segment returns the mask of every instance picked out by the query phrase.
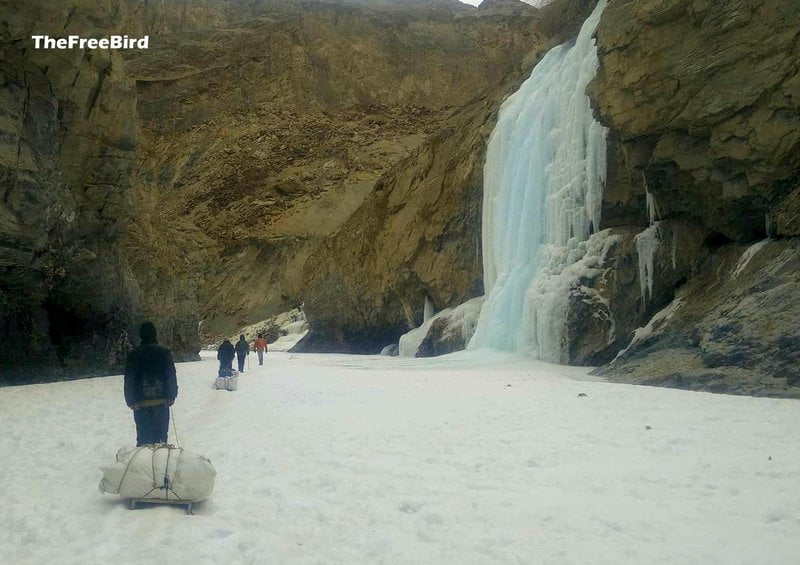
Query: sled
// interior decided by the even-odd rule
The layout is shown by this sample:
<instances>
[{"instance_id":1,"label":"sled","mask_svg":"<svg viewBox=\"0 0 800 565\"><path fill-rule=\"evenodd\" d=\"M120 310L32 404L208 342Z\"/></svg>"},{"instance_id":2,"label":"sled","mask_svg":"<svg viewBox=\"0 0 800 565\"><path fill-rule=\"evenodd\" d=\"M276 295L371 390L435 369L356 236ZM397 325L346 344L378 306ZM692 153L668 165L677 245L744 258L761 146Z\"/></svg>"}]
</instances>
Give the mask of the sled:
<instances>
[{"instance_id":1,"label":"sled","mask_svg":"<svg viewBox=\"0 0 800 565\"><path fill-rule=\"evenodd\" d=\"M238 387L238 376L233 376L231 377L217 377L214 382L212 388L216 390L236 391Z\"/></svg>"},{"instance_id":2,"label":"sled","mask_svg":"<svg viewBox=\"0 0 800 565\"><path fill-rule=\"evenodd\" d=\"M228 368L223 368L219 370L218 376L211 387L215 390L222 390L235 391L238 387L238 377L240 373L236 369Z\"/></svg>"},{"instance_id":3,"label":"sled","mask_svg":"<svg viewBox=\"0 0 800 565\"><path fill-rule=\"evenodd\" d=\"M216 473L210 460L202 456L168 444L150 444L133 448L123 448L118 451L115 464L100 468L104 475L98 486L101 493L116 494L128 500L129 508L134 510L139 503L155 504L168 504L185 506L188 514L193 514L194 504L208 498L213 490Z\"/></svg>"},{"instance_id":4,"label":"sled","mask_svg":"<svg viewBox=\"0 0 800 565\"><path fill-rule=\"evenodd\" d=\"M134 510L137 508L137 504L141 503L150 504L160 504L184 506L187 514L190 515L194 515L194 511L193 508L194 502L190 501L175 499L168 499L160 500L140 498L131 498L129 501L129 509Z\"/></svg>"}]
</instances>

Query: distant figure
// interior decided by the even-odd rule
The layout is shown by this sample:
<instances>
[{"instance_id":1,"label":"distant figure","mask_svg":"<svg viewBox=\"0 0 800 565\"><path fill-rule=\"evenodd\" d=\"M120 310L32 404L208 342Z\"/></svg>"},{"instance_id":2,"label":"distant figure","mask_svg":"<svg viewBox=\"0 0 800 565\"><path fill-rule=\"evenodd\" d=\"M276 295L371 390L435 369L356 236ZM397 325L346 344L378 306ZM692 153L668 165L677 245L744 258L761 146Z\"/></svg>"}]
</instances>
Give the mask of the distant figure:
<instances>
[{"instance_id":1,"label":"distant figure","mask_svg":"<svg viewBox=\"0 0 800 565\"><path fill-rule=\"evenodd\" d=\"M219 375L222 376L224 371L228 376L232 367L232 363L235 356L235 350L233 344L227 338L219 347L217 357L220 363Z\"/></svg>"},{"instance_id":2,"label":"distant figure","mask_svg":"<svg viewBox=\"0 0 800 565\"><path fill-rule=\"evenodd\" d=\"M132 409L137 432L137 446L167 442L170 412L169 408L175 401L178 391L175 366L169 349L157 344L157 328L150 322L146 322L141 325L140 331L141 345L128 355L124 375L124 393L126 404Z\"/></svg>"},{"instance_id":3,"label":"distant figure","mask_svg":"<svg viewBox=\"0 0 800 565\"><path fill-rule=\"evenodd\" d=\"M259 365L263 365L263 358L264 354L267 350L267 343L260 332L253 344L254 349L257 353L258 357Z\"/></svg>"},{"instance_id":4,"label":"distant figure","mask_svg":"<svg viewBox=\"0 0 800 565\"><path fill-rule=\"evenodd\" d=\"M242 333L235 347L238 363L238 369L240 373L243 373L244 371L245 358L249 355L249 345L246 340Z\"/></svg>"}]
</instances>

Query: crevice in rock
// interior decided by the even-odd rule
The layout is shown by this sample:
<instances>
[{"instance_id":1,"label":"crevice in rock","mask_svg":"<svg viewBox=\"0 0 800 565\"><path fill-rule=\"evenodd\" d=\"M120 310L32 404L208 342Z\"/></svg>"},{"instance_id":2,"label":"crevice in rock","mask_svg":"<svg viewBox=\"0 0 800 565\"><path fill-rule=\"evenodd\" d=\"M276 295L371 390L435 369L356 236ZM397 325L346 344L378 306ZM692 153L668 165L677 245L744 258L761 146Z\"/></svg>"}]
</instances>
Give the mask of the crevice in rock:
<instances>
[{"instance_id":1,"label":"crevice in rock","mask_svg":"<svg viewBox=\"0 0 800 565\"><path fill-rule=\"evenodd\" d=\"M96 86L89 95L89 102L84 116L87 120L90 116L92 111L93 110L102 91L106 77L111 73L112 63L110 60L107 64L98 74L98 81Z\"/></svg>"},{"instance_id":2,"label":"crevice in rock","mask_svg":"<svg viewBox=\"0 0 800 565\"><path fill-rule=\"evenodd\" d=\"M73 349L83 338L88 322L70 310L56 299L50 297L44 302L43 307L47 315L49 336L57 357L62 366L74 353Z\"/></svg>"},{"instance_id":3,"label":"crevice in rock","mask_svg":"<svg viewBox=\"0 0 800 565\"><path fill-rule=\"evenodd\" d=\"M728 244L732 243L732 240L724 234L717 232L713 232L706 237L704 241L704 245L709 249L716 250Z\"/></svg>"}]
</instances>

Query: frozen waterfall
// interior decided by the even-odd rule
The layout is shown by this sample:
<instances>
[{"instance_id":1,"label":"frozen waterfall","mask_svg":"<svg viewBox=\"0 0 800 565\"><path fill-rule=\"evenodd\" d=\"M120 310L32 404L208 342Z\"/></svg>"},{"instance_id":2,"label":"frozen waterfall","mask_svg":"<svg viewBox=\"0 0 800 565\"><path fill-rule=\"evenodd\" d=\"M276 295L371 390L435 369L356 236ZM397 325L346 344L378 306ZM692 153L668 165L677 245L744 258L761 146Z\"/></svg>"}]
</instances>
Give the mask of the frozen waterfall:
<instances>
[{"instance_id":1,"label":"frozen waterfall","mask_svg":"<svg viewBox=\"0 0 800 565\"><path fill-rule=\"evenodd\" d=\"M504 102L489 142L484 173L483 229L484 276L486 299L470 349L486 347L525 352L547 361L563 362L563 331L570 288L561 275L569 267L584 259L590 246L582 245L599 227L603 183L605 179L606 129L594 120L586 89L598 66L595 42L592 36L607 1L601 0L584 24L576 41L556 47L546 54L517 92Z\"/></svg>"}]
</instances>

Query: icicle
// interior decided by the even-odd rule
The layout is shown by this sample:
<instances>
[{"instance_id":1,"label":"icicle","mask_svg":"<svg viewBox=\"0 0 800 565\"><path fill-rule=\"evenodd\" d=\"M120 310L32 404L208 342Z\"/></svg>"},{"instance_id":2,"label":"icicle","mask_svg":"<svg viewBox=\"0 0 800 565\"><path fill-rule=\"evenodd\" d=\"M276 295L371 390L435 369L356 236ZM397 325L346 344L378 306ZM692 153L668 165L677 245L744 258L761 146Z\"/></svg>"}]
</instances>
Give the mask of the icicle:
<instances>
[{"instance_id":1,"label":"icicle","mask_svg":"<svg viewBox=\"0 0 800 565\"><path fill-rule=\"evenodd\" d=\"M646 204L649 223L649 227L634 238L637 248L639 271L639 277L642 301L643 306L648 300L652 299L652 295L654 280L654 269L655 255L663 240L659 227L660 213L655 197L650 191L644 172L641 173L646 197ZM677 262L676 253L676 242L673 234L672 245L672 264L675 269Z\"/></svg>"},{"instance_id":2,"label":"icicle","mask_svg":"<svg viewBox=\"0 0 800 565\"><path fill-rule=\"evenodd\" d=\"M538 279L559 275L566 267L585 256L579 245L599 230L603 185L606 173L606 129L594 120L586 88L599 66L593 34L607 0L601 0L582 28L574 45L561 45L548 52L519 90L504 103L488 145L484 177L483 226L482 235L486 300L470 348L487 347L524 351L544 359L560 359L563 348L562 339L569 287L561 290L566 295L543 309Z\"/></svg>"},{"instance_id":3,"label":"icicle","mask_svg":"<svg viewBox=\"0 0 800 565\"><path fill-rule=\"evenodd\" d=\"M660 220L661 215L654 195L650 192L644 172L642 172L642 177L646 198L646 204L648 215L649 225L653 225L656 221Z\"/></svg>"},{"instance_id":4,"label":"icicle","mask_svg":"<svg viewBox=\"0 0 800 565\"><path fill-rule=\"evenodd\" d=\"M429 321L434 315L434 306L432 300L427 294L425 297L423 319L423 323Z\"/></svg>"},{"instance_id":5,"label":"icicle","mask_svg":"<svg viewBox=\"0 0 800 565\"><path fill-rule=\"evenodd\" d=\"M656 222L635 237L635 243L637 249L640 287L643 304L652 298L653 285L654 281L654 263L655 255L660 246L662 239L659 227L660 222Z\"/></svg>"}]
</instances>

